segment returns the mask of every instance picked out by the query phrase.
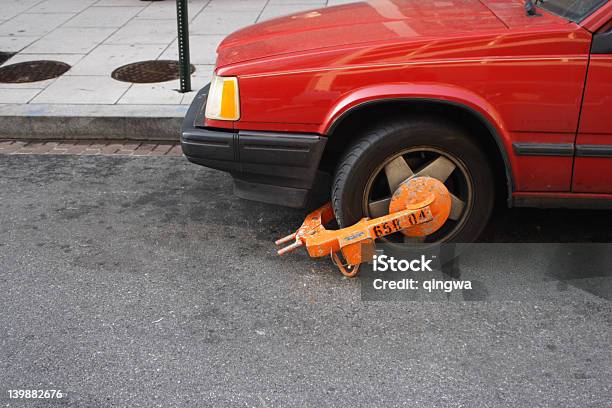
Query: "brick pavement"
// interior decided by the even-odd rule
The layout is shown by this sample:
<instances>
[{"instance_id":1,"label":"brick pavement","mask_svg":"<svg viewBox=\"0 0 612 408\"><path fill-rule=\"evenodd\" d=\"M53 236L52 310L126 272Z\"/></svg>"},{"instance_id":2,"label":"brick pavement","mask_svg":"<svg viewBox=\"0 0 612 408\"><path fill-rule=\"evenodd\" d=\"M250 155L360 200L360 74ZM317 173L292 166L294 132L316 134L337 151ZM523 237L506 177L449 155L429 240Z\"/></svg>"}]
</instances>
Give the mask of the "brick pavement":
<instances>
[{"instance_id":1,"label":"brick pavement","mask_svg":"<svg viewBox=\"0 0 612 408\"><path fill-rule=\"evenodd\" d=\"M25 154L42 155L106 155L129 156L181 156L182 152L179 143L164 142L156 143L132 141L37 141L11 140L0 140L0 155L6 154L15 155Z\"/></svg>"}]
</instances>

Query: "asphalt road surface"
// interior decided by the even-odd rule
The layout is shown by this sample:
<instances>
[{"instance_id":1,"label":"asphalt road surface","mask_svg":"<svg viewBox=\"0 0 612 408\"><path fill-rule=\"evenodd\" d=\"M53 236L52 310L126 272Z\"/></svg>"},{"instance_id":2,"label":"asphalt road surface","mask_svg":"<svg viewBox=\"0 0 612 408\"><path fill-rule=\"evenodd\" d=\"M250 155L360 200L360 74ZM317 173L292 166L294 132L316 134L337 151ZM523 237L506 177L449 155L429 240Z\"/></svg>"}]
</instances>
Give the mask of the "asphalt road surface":
<instances>
[{"instance_id":1,"label":"asphalt road surface","mask_svg":"<svg viewBox=\"0 0 612 408\"><path fill-rule=\"evenodd\" d=\"M133 407L383 407L612 407L611 302L587 293L567 298L561 290L553 301L475 302L362 302L358 281L343 278L327 260L312 260L302 254L277 258L272 241L299 226L305 212L238 200L231 195L231 180L226 174L192 165L182 158L145 158L25 155L0 157L0 406ZM612 242L612 216L609 212L577 211L499 210L484 236L483 240L532 242L579 241ZM7 399L8 389L62 389L68 396L58 401L17 401Z\"/></svg>"}]
</instances>

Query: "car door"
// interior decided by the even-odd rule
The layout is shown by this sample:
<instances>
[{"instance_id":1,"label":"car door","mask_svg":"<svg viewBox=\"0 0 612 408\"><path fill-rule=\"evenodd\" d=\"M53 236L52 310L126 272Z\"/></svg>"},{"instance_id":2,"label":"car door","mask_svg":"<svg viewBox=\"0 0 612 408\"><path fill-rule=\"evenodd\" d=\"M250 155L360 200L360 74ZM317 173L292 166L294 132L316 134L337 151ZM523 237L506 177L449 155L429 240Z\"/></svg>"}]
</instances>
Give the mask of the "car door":
<instances>
[{"instance_id":1,"label":"car door","mask_svg":"<svg viewBox=\"0 0 612 408\"><path fill-rule=\"evenodd\" d=\"M572 187L573 192L582 193L612 193L612 19L600 30L593 37L590 60L585 88L579 127L576 143L574 171Z\"/></svg>"}]
</instances>

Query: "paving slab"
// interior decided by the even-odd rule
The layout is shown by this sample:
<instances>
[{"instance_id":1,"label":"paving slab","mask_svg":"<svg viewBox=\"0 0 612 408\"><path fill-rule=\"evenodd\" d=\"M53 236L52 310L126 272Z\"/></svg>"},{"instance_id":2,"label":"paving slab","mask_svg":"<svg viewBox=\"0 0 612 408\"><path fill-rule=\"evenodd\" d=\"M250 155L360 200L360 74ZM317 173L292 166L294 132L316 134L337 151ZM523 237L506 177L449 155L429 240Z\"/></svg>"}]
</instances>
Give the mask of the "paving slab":
<instances>
[{"instance_id":1,"label":"paving slab","mask_svg":"<svg viewBox=\"0 0 612 408\"><path fill-rule=\"evenodd\" d=\"M190 104L197 92L195 91L184 93L178 92L180 85L178 80L154 84L133 84L125 93L117 103L121 105L125 104L132 105L148 105L150 104L165 105ZM200 89L210 82L210 78L195 76L192 79L192 87L195 89Z\"/></svg>"},{"instance_id":2,"label":"paving slab","mask_svg":"<svg viewBox=\"0 0 612 408\"><path fill-rule=\"evenodd\" d=\"M212 0L207 4L206 9L208 11L223 11L227 12L228 10L237 11L256 11L261 12L267 4L269 2L266 0Z\"/></svg>"},{"instance_id":3,"label":"paving slab","mask_svg":"<svg viewBox=\"0 0 612 408\"><path fill-rule=\"evenodd\" d=\"M193 20L190 26L190 32L194 34L220 34L227 35L242 28L255 23L260 14L258 11L236 11L232 13L228 13L223 11L208 11L201 14Z\"/></svg>"},{"instance_id":4,"label":"paving slab","mask_svg":"<svg viewBox=\"0 0 612 408\"><path fill-rule=\"evenodd\" d=\"M32 100L42 89L6 89L0 88L0 104L12 103L17 104L25 104Z\"/></svg>"},{"instance_id":5,"label":"paving slab","mask_svg":"<svg viewBox=\"0 0 612 408\"><path fill-rule=\"evenodd\" d=\"M216 50L218 46L225 37L224 35L190 35L190 59L192 64L200 64L211 65L216 63ZM163 52L159 59L178 59L178 41L174 40L170 46Z\"/></svg>"},{"instance_id":6,"label":"paving slab","mask_svg":"<svg viewBox=\"0 0 612 408\"><path fill-rule=\"evenodd\" d=\"M68 71L65 75L97 75L110 76L115 69L121 66L132 63L147 60L156 60L167 47L165 44L133 44L129 45L109 44L102 44L89 53Z\"/></svg>"},{"instance_id":7,"label":"paving slab","mask_svg":"<svg viewBox=\"0 0 612 408\"><path fill-rule=\"evenodd\" d=\"M41 2L37 1L35 5L35 11L39 13L79 13L92 5L96 3L97 0L45 0Z\"/></svg>"},{"instance_id":8,"label":"paving slab","mask_svg":"<svg viewBox=\"0 0 612 408\"><path fill-rule=\"evenodd\" d=\"M85 28L98 27L121 27L139 12L145 8L144 6L140 7L92 7L82 12L64 24L64 27L81 27Z\"/></svg>"},{"instance_id":9,"label":"paving slab","mask_svg":"<svg viewBox=\"0 0 612 408\"><path fill-rule=\"evenodd\" d=\"M2 7L0 7L0 20L8 20L26 11L38 3L40 3L40 0L4 0L2 3Z\"/></svg>"},{"instance_id":10,"label":"paving slab","mask_svg":"<svg viewBox=\"0 0 612 408\"><path fill-rule=\"evenodd\" d=\"M25 48L22 52L26 54L51 53L57 53L61 54L70 53L81 54L90 52L114 32L114 28L75 28L63 27L57 29Z\"/></svg>"},{"instance_id":11,"label":"paving slab","mask_svg":"<svg viewBox=\"0 0 612 408\"><path fill-rule=\"evenodd\" d=\"M109 38L104 41L105 44L125 44L129 45L138 44L168 44L177 37L177 32L176 21L170 20L156 20L154 21L142 19L134 19L129 22L112 34Z\"/></svg>"},{"instance_id":12,"label":"paving slab","mask_svg":"<svg viewBox=\"0 0 612 408\"><path fill-rule=\"evenodd\" d=\"M17 52L22 50L29 45L37 40L37 37L15 36L0 36L0 49L4 52Z\"/></svg>"},{"instance_id":13,"label":"paving slab","mask_svg":"<svg viewBox=\"0 0 612 408\"><path fill-rule=\"evenodd\" d=\"M177 91L180 87L179 80L161 83L151 84L132 84L118 102L118 104L132 104L130 105L140 104L144 105L154 103L164 105L175 105L181 103L183 95Z\"/></svg>"},{"instance_id":14,"label":"paving slab","mask_svg":"<svg viewBox=\"0 0 612 408\"><path fill-rule=\"evenodd\" d=\"M105 7L109 6L120 7L132 7L138 4L142 5L144 3L138 3L138 1L134 0L99 0L93 5L96 7Z\"/></svg>"},{"instance_id":15,"label":"paving slab","mask_svg":"<svg viewBox=\"0 0 612 408\"><path fill-rule=\"evenodd\" d=\"M64 76L59 78L37 96L32 102L37 103L87 104L115 104L131 85L128 83L117 81L107 76Z\"/></svg>"},{"instance_id":16,"label":"paving slab","mask_svg":"<svg viewBox=\"0 0 612 408\"><path fill-rule=\"evenodd\" d=\"M176 21L176 1L159 1L157 2L153 2L147 7L137 14L135 18L140 19L157 20L159 19ZM188 4L188 15L191 20L197 16L203 8L207 6L209 0L190 0Z\"/></svg>"},{"instance_id":17,"label":"paving slab","mask_svg":"<svg viewBox=\"0 0 612 408\"><path fill-rule=\"evenodd\" d=\"M21 52L11 57L4 65L14 64L18 63L31 61L38 60L50 60L62 62L73 66L83 58L86 54L79 54L71 53L67 54L55 53L39 53L33 54ZM7 84L0 83L0 88Z\"/></svg>"},{"instance_id":18,"label":"paving slab","mask_svg":"<svg viewBox=\"0 0 612 408\"><path fill-rule=\"evenodd\" d=\"M13 18L1 24L0 25L0 36L31 36L35 37L44 35L66 22L73 17L76 13L24 13Z\"/></svg>"}]
</instances>

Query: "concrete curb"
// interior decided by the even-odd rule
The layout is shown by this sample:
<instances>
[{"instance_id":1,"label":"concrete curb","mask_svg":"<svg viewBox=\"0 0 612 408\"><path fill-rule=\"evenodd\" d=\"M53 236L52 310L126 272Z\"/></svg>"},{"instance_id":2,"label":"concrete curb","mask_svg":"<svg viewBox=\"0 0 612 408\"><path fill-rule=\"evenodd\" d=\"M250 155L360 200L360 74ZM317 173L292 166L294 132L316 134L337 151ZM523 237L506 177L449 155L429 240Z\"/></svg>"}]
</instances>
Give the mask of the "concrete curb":
<instances>
[{"instance_id":1,"label":"concrete curb","mask_svg":"<svg viewBox=\"0 0 612 408\"><path fill-rule=\"evenodd\" d=\"M182 118L174 117L76 117L48 116L1 116L0 121L0 139L72 140L77 139L115 140L119 139L126 140L157 141L179 141Z\"/></svg>"},{"instance_id":2,"label":"concrete curb","mask_svg":"<svg viewBox=\"0 0 612 408\"><path fill-rule=\"evenodd\" d=\"M0 139L17 139L62 140L85 139L110 140L179 141L181 124L189 105L54 105L32 104L24 105L0 105Z\"/></svg>"}]
</instances>

